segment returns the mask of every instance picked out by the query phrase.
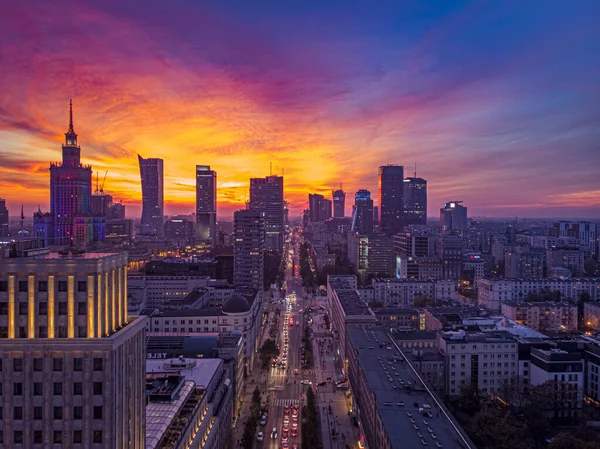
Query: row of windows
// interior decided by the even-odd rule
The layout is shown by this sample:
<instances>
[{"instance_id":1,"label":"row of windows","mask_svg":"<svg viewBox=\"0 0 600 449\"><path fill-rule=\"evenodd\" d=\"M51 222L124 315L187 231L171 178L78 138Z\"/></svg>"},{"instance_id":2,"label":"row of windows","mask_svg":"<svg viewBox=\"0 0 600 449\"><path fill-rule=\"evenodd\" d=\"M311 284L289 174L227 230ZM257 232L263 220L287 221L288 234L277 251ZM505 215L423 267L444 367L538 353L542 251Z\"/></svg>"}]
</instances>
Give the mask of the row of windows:
<instances>
[{"instance_id":1,"label":"row of windows","mask_svg":"<svg viewBox=\"0 0 600 449\"><path fill-rule=\"evenodd\" d=\"M52 415L54 420L61 420L66 418L66 414L64 412L67 407L59 406L54 406L53 408ZM83 419L83 406L72 406L73 413L72 420L79 420ZM103 419L103 406L92 406L92 415L93 419ZM33 420L43 420L43 408L40 406L33 406ZM13 420L23 420L23 407L19 406L15 406L13 409ZM3 419L3 410L0 406L0 419Z\"/></svg>"},{"instance_id":2,"label":"row of windows","mask_svg":"<svg viewBox=\"0 0 600 449\"><path fill-rule=\"evenodd\" d=\"M38 315L43 316L48 315L48 302L42 301L37 303L37 309ZM79 315L87 315L87 302L80 301L75 303L78 316ZM64 301L58 301L58 315L68 315L68 303ZM28 316L28 302L19 302L17 310L19 315ZM0 302L0 315L8 315L8 303L4 302Z\"/></svg>"},{"instance_id":3,"label":"row of windows","mask_svg":"<svg viewBox=\"0 0 600 449\"><path fill-rule=\"evenodd\" d=\"M53 431L52 440L53 444L63 444L63 431ZM83 431L79 430L74 430L72 436L72 443L83 443ZM43 432L40 430L35 430L32 435L34 444L43 444ZM23 444L24 441L23 436L23 431L13 431L13 444ZM101 430L94 430L92 433L92 443L102 443L103 436ZM4 442L3 430L0 430L0 444Z\"/></svg>"},{"instance_id":4,"label":"row of windows","mask_svg":"<svg viewBox=\"0 0 600 449\"><path fill-rule=\"evenodd\" d=\"M28 292L29 284L29 280L20 280L17 284L17 292ZM60 280L56 283L58 292L67 292L68 288L68 282L65 280ZM48 281L38 281L38 292L48 292ZM87 281L77 281L77 292L87 292ZM8 281L0 281L0 292L8 292Z\"/></svg>"},{"instance_id":5,"label":"row of windows","mask_svg":"<svg viewBox=\"0 0 600 449\"><path fill-rule=\"evenodd\" d=\"M16 338L28 338L28 327L21 326L16 329ZM36 337L41 338L48 338L48 326L38 326L37 330ZM75 336L79 338L87 338L87 326L77 326L76 329ZM56 338L68 338L68 330L67 326L58 326L57 331ZM0 338L8 338L8 327L4 326L0 326Z\"/></svg>"},{"instance_id":6,"label":"row of windows","mask_svg":"<svg viewBox=\"0 0 600 449\"><path fill-rule=\"evenodd\" d=\"M180 320L172 319L174 325L181 324L183 325L186 324L186 320L182 319ZM155 319L153 323L157 326L161 324L160 320ZM187 324L194 324L194 320L191 319L187 320ZM195 324L202 324L203 320L197 319ZM170 320L164 320L164 325L170 325ZM228 324L227 319L223 319L221 324ZM239 319L234 319L234 324L239 324ZM209 324L209 320L205 319L203 324ZM211 324L217 324L217 320L213 319ZM244 323L247 323L248 319L244 317Z\"/></svg>"},{"instance_id":7,"label":"row of windows","mask_svg":"<svg viewBox=\"0 0 600 449\"><path fill-rule=\"evenodd\" d=\"M63 371L64 363L64 359L60 358L53 358L52 361L53 371ZM41 372L43 369L43 365L44 359L40 358L33 358L33 371ZM15 358L13 361L13 371L18 372L23 372L23 359L19 358ZM83 371L83 358L73 358L73 371ZM103 371L103 358L93 358L93 371ZM2 371L4 363L2 359L0 359L0 371Z\"/></svg>"}]
</instances>

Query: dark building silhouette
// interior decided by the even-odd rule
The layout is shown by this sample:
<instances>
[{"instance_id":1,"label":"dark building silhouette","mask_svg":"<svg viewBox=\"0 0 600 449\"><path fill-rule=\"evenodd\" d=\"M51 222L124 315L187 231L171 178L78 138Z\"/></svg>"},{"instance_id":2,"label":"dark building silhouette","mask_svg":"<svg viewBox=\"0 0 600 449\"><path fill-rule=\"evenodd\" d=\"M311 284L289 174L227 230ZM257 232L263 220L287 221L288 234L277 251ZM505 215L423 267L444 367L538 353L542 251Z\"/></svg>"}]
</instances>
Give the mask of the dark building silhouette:
<instances>
[{"instance_id":1,"label":"dark building silhouette","mask_svg":"<svg viewBox=\"0 0 600 449\"><path fill-rule=\"evenodd\" d=\"M361 234L371 234L374 230L374 224L373 201L370 196L370 191L363 189L360 190L355 193L355 204L353 208L353 217L352 230Z\"/></svg>"},{"instance_id":2,"label":"dark building silhouette","mask_svg":"<svg viewBox=\"0 0 600 449\"><path fill-rule=\"evenodd\" d=\"M403 212L404 206L403 188L404 182L404 167L396 165L379 166L378 177L378 202L379 224L380 230L387 234L394 234L402 231L404 218Z\"/></svg>"},{"instance_id":3,"label":"dark building silhouette","mask_svg":"<svg viewBox=\"0 0 600 449\"><path fill-rule=\"evenodd\" d=\"M142 213L140 227L140 234L147 235L162 235L163 231L164 209L164 202L163 159L151 158L146 159L138 155L140 170L142 190Z\"/></svg>"},{"instance_id":4,"label":"dark building silhouette","mask_svg":"<svg viewBox=\"0 0 600 449\"><path fill-rule=\"evenodd\" d=\"M426 225L427 221L427 182L424 178L411 177L404 179L403 193L404 205L404 225Z\"/></svg>"},{"instance_id":5,"label":"dark building silhouette","mask_svg":"<svg viewBox=\"0 0 600 449\"><path fill-rule=\"evenodd\" d=\"M210 166L200 165L196 165L196 229L199 240L210 242L213 247L217 244L217 234L216 215L217 211L216 190L216 172L210 169Z\"/></svg>"},{"instance_id":6,"label":"dark building silhouette","mask_svg":"<svg viewBox=\"0 0 600 449\"><path fill-rule=\"evenodd\" d=\"M265 248L272 249L282 252L283 248L284 222L284 177L274 175L263 178L250 178L250 199L247 209L264 213L265 236Z\"/></svg>"},{"instance_id":7,"label":"dark building silhouette","mask_svg":"<svg viewBox=\"0 0 600 449\"><path fill-rule=\"evenodd\" d=\"M345 213L345 193L341 188L332 192L333 204L333 218L340 218L344 217Z\"/></svg>"}]
</instances>

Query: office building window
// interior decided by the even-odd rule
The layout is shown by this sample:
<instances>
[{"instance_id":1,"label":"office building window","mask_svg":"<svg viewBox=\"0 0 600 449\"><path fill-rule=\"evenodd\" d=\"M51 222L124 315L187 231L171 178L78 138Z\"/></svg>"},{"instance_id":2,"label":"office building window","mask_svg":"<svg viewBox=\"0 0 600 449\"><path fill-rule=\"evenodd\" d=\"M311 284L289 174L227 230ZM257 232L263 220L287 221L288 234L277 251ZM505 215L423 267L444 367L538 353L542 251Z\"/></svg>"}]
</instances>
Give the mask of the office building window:
<instances>
[{"instance_id":1,"label":"office building window","mask_svg":"<svg viewBox=\"0 0 600 449\"><path fill-rule=\"evenodd\" d=\"M102 406L94 406L93 409L93 419L102 419L103 411L103 410Z\"/></svg>"},{"instance_id":2,"label":"office building window","mask_svg":"<svg viewBox=\"0 0 600 449\"><path fill-rule=\"evenodd\" d=\"M47 315L48 307L46 306L48 306L47 302L39 302L38 305L38 314L41 315Z\"/></svg>"},{"instance_id":3,"label":"office building window","mask_svg":"<svg viewBox=\"0 0 600 449\"><path fill-rule=\"evenodd\" d=\"M13 437L15 445L16 444L22 444L23 442L23 431L14 431Z\"/></svg>"},{"instance_id":4,"label":"office building window","mask_svg":"<svg viewBox=\"0 0 600 449\"><path fill-rule=\"evenodd\" d=\"M83 407L79 406L75 406L74 408L73 406L73 419L78 420L82 419L82 411Z\"/></svg>"},{"instance_id":5,"label":"office building window","mask_svg":"<svg viewBox=\"0 0 600 449\"><path fill-rule=\"evenodd\" d=\"M78 281L78 292L87 292L87 281Z\"/></svg>"},{"instance_id":6,"label":"office building window","mask_svg":"<svg viewBox=\"0 0 600 449\"><path fill-rule=\"evenodd\" d=\"M38 406L34 406L33 409L34 420L42 420L43 418L43 411L42 407Z\"/></svg>"},{"instance_id":7,"label":"office building window","mask_svg":"<svg viewBox=\"0 0 600 449\"><path fill-rule=\"evenodd\" d=\"M62 431L54 431L53 434L53 443L56 444L62 444Z\"/></svg>"},{"instance_id":8,"label":"office building window","mask_svg":"<svg viewBox=\"0 0 600 449\"><path fill-rule=\"evenodd\" d=\"M0 303L0 315L8 315L8 303L4 302Z\"/></svg>"},{"instance_id":9,"label":"office building window","mask_svg":"<svg viewBox=\"0 0 600 449\"><path fill-rule=\"evenodd\" d=\"M74 382L73 389L73 394L76 395L82 395L82 382Z\"/></svg>"},{"instance_id":10,"label":"office building window","mask_svg":"<svg viewBox=\"0 0 600 449\"><path fill-rule=\"evenodd\" d=\"M62 395L63 391L63 386L62 382L54 382L53 385L53 394L56 395Z\"/></svg>"},{"instance_id":11,"label":"office building window","mask_svg":"<svg viewBox=\"0 0 600 449\"><path fill-rule=\"evenodd\" d=\"M80 315L86 315L87 313L87 303L85 302L78 302L77 305L77 314Z\"/></svg>"},{"instance_id":12,"label":"office building window","mask_svg":"<svg viewBox=\"0 0 600 449\"><path fill-rule=\"evenodd\" d=\"M61 292L66 292L67 290L67 285L68 287L67 281L61 280L63 281L58 281L58 291Z\"/></svg>"},{"instance_id":13,"label":"office building window","mask_svg":"<svg viewBox=\"0 0 600 449\"><path fill-rule=\"evenodd\" d=\"M8 281L0 281L0 292L7 292L8 290Z\"/></svg>"},{"instance_id":14,"label":"office building window","mask_svg":"<svg viewBox=\"0 0 600 449\"><path fill-rule=\"evenodd\" d=\"M48 282L46 281L38 281L38 291L41 292L47 292L48 288Z\"/></svg>"},{"instance_id":15,"label":"office building window","mask_svg":"<svg viewBox=\"0 0 600 449\"><path fill-rule=\"evenodd\" d=\"M22 315L27 315L28 311L28 303L26 302L19 302L19 314Z\"/></svg>"},{"instance_id":16,"label":"office building window","mask_svg":"<svg viewBox=\"0 0 600 449\"><path fill-rule=\"evenodd\" d=\"M56 371L62 371L63 369L63 359L61 358L53 358L53 370Z\"/></svg>"},{"instance_id":17,"label":"office building window","mask_svg":"<svg viewBox=\"0 0 600 449\"><path fill-rule=\"evenodd\" d=\"M13 383L13 392L14 396L21 396L23 393L23 387L22 383L18 382L14 382L16 383Z\"/></svg>"},{"instance_id":18,"label":"office building window","mask_svg":"<svg viewBox=\"0 0 600 449\"><path fill-rule=\"evenodd\" d=\"M18 358L17 359L13 359L13 371L17 372L21 372L23 369L23 360Z\"/></svg>"},{"instance_id":19,"label":"office building window","mask_svg":"<svg viewBox=\"0 0 600 449\"><path fill-rule=\"evenodd\" d=\"M65 326L58 326L58 338L67 338L67 327Z\"/></svg>"},{"instance_id":20,"label":"office building window","mask_svg":"<svg viewBox=\"0 0 600 449\"><path fill-rule=\"evenodd\" d=\"M33 369L34 371L39 372L43 370L43 359L41 358L34 358L33 361Z\"/></svg>"},{"instance_id":21,"label":"office building window","mask_svg":"<svg viewBox=\"0 0 600 449\"><path fill-rule=\"evenodd\" d=\"M103 359L101 358L94 358L93 361L93 370L96 371L102 371L103 369Z\"/></svg>"},{"instance_id":22,"label":"office building window","mask_svg":"<svg viewBox=\"0 0 600 449\"><path fill-rule=\"evenodd\" d=\"M63 408L59 406L55 406L53 409L53 416L55 420L62 420L63 412Z\"/></svg>"},{"instance_id":23,"label":"office building window","mask_svg":"<svg viewBox=\"0 0 600 449\"><path fill-rule=\"evenodd\" d=\"M23 407L17 406L16 405L13 409L13 419L18 420L22 420L23 415L22 408Z\"/></svg>"},{"instance_id":24,"label":"office building window","mask_svg":"<svg viewBox=\"0 0 600 449\"><path fill-rule=\"evenodd\" d=\"M38 327L38 337L41 338L47 338L48 336L48 330L47 326L42 326Z\"/></svg>"},{"instance_id":25,"label":"office building window","mask_svg":"<svg viewBox=\"0 0 600 449\"><path fill-rule=\"evenodd\" d=\"M33 440L34 444L41 444L43 441L43 432L40 430L35 430L33 434Z\"/></svg>"},{"instance_id":26,"label":"office building window","mask_svg":"<svg viewBox=\"0 0 600 449\"><path fill-rule=\"evenodd\" d=\"M34 382L33 387L33 395L36 396L41 396L43 392L43 386L41 382Z\"/></svg>"},{"instance_id":27,"label":"office building window","mask_svg":"<svg viewBox=\"0 0 600 449\"><path fill-rule=\"evenodd\" d=\"M73 443L79 444L77 443L82 443L82 431L80 430L75 430L73 433Z\"/></svg>"},{"instance_id":28,"label":"office building window","mask_svg":"<svg viewBox=\"0 0 600 449\"><path fill-rule=\"evenodd\" d=\"M102 431L98 430L94 430L93 433L93 443L102 443Z\"/></svg>"},{"instance_id":29,"label":"office building window","mask_svg":"<svg viewBox=\"0 0 600 449\"><path fill-rule=\"evenodd\" d=\"M96 395L102 395L103 388L102 387L102 382L94 382L93 385L93 394Z\"/></svg>"},{"instance_id":30,"label":"office building window","mask_svg":"<svg viewBox=\"0 0 600 449\"><path fill-rule=\"evenodd\" d=\"M19 292L27 292L28 290L28 282L27 280L23 280L18 282L18 288Z\"/></svg>"},{"instance_id":31,"label":"office building window","mask_svg":"<svg viewBox=\"0 0 600 449\"><path fill-rule=\"evenodd\" d=\"M62 301L58 303L58 314L61 315L67 315L68 311L68 309L67 302Z\"/></svg>"},{"instance_id":32,"label":"office building window","mask_svg":"<svg viewBox=\"0 0 600 449\"><path fill-rule=\"evenodd\" d=\"M73 367L74 371L82 371L83 367L83 359L81 358L74 358L73 361Z\"/></svg>"}]
</instances>

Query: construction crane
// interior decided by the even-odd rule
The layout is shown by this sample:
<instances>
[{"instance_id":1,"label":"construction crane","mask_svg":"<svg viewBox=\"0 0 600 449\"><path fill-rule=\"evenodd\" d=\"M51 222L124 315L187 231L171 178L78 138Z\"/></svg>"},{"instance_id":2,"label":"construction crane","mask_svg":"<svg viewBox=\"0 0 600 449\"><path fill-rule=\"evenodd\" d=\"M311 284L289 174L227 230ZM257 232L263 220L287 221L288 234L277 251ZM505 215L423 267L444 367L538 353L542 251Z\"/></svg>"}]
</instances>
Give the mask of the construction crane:
<instances>
[{"instance_id":1,"label":"construction crane","mask_svg":"<svg viewBox=\"0 0 600 449\"><path fill-rule=\"evenodd\" d=\"M106 179L108 172L108 170L106 170L103 180L102 184L100 186L100 190L99 190L101 194L103 194L103 190Z\"/></svg>"}]
</instances>

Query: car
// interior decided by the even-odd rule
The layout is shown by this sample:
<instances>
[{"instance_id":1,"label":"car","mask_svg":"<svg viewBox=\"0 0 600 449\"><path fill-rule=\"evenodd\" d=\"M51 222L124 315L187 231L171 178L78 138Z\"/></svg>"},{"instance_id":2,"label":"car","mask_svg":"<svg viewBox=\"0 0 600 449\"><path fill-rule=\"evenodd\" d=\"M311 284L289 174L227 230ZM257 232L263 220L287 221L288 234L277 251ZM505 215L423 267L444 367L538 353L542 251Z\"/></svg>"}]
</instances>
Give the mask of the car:
<instances>
[{"instance_id":1,"label":"car","mask_svg":"<svg viewBox=\"0 0 600 449\"><path fill-rule=\"evenodd\" d=\"M295 418L292 422L292 426L293 428L297 428L298 426L298 420L296 419Z\"/></svg>"},{"instance_id":2,"label":"car","mask_svg":"<svg viewBox=\"0 0 600 449\"><path fill-rule=\"evenodd\" d=\"M294 443L292 446L292 449L298 449L299 445L298 447L298 444Z\"/></svg>"},{"instance_id":3,"label":"car","mask_svg":"<svg viewBox=\"0 0 600 449\"><path fill-rule=\"evenodd\" d=\"M290 410L290 408L289 407L285 407L284 410L284 415L285 415L289 414Z\"/></svg>"},{"instance_id":4,"label":"car","mask_svg":"<svg viewBox=\"0 0 600 449\"><path fill-rule=\"evenodd\" d=\"M286 433L289 431L289 424L285 423L287 424L283 424L282 429L283 432Z\"/></svg>"},{"instance_id":5,"label":"car","mask_svg":"<svg viewBox=\"0 0 600 449\"><path fill-rule=\"evenodd\" d=\"M294 408L292 411L292 418L297 418L298 416L298 409Z\"/></svg>"},{"instance_id":6,"label":"car","mask_svg":"<svg viewBox=\"0 0 600 449\"><path fill-rule=\"evenodd\" d=\"M304 379L301 382L302 385L312 385L312 382L310 380Z\"/></svg>"},{"instance_id":7,"label":"car","mask_svg":"<svg viewBox=\"0 0 600 449\"><path fill-rule=\"evenodd\" d=\"M267 421L267 415L265 414L263 414L260 419L260 425L266 425Z\"/></svg>"},{"instance_id":8,"label":"car","mask_svg":"<svg viewBox=\"0 0 600 449\"><path fill-rule=\"evenodd\" d=\"M287 442L283 442L281 448L284 449L289 449L289 446Z\"/></svg>"},{"instance_id":9,"label":"car","mask_svg":"<svg viewBox=\"0 0 600 449\"><path fill-rule=\"evenodd\" d=\"M273 439L277 439L277 430L274 426L271 433L271 438Z\"/></svg>"},{"instance_id":10,"label":"car","mask_svg":"<svg viewBox=\"0 0 600 449\"><path fill-rule=\"evenodd\" d=\"M264 441L264 436L263 432L258 432L257 435L257 441L261 442Z\"/></svg>"},{"instance_id":11,"label":"car","mask_svg":"<svg viewBox=\"0 0 600 449\"><path fill-rule=\"evenodd\" d=\"M294 369L294 375L298 375L299 372L298 369Z\"/></svg>"},{"instance_id":12,"label":"car","mask_svg":"<svg viewBox=\"0 0 600 449\"><path fill-rule=\"evenodd\" d=\"M298 320L296 323L296 326L300 326L300 322Z\"/></svg>"},{"instance_id":13,"label":"car","mask_svg":"<svg viewBox=\"0 0 600 449\"><path fill-rule=\"evenodd\" d=\"M282 437L282 443L287 443L288 441L288 434L287 432L283 432Z\"/></svg>"},{"instance_id":14,"label":"car","mask_svg":"<svg viewBox=\"0 0 600 449\"><path fill-rule=\"evenodd\" d=\"M289 415L286 414L283 419L284 424L289 424Z\"/></svg>"},{"instance_id":15,"label":"car","mask_svg":"<svg viewBox=\"0 0 600 449\"><path fill-rule=\"evenodd\" d=\"M290 435L293 437L296 437L298 434L298 429L296 428L292 428Z\"/></svg>"}]
</instances>

